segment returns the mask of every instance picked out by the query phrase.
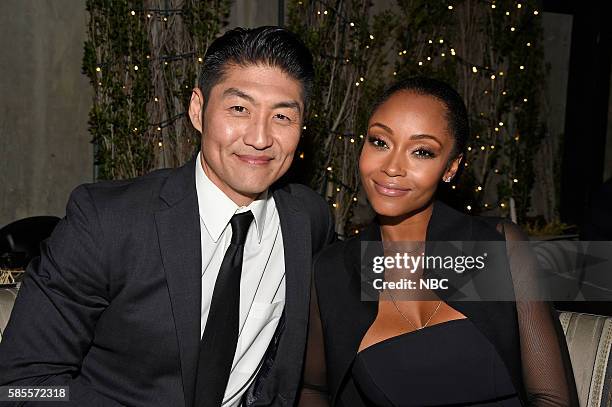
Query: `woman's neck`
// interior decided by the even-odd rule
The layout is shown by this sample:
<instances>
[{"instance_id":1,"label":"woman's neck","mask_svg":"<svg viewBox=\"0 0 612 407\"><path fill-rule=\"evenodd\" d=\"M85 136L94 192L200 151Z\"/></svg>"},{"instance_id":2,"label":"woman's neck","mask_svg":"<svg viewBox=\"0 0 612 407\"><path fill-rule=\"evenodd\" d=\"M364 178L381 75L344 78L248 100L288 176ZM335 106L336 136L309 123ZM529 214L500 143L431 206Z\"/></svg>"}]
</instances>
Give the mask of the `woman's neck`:
<instances>
[{"instance_id":1,"label":"woman's neck","mask_svg":"<svg viewBox=\"0 0 612 407\"><path fill-rule=\"evenodd\" d=\"M394 217L378 216L381 230L381 236L383 241L425 241L427 229L433 210L433 203L430 203L429 205L412 213L402 216Z\"/></svg>"}]
</instances>

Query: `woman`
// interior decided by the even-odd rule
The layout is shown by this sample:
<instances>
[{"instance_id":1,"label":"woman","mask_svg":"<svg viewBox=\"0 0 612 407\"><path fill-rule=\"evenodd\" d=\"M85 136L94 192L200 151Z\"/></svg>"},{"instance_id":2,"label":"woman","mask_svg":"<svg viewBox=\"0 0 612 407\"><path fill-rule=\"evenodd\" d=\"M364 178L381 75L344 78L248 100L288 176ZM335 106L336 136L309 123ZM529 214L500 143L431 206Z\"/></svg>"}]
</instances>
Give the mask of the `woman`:
<instances>
[{"instance_id":1,"label":"woman","mask_svg":"<svg viewBox=\"0 0 612 407\"><path fill-rule=\"evenodd\" d=\"M376 216L375 222L358 236L335 244L324 250L315 261L309 339L301 405L378 406L471 405L486 406L554 405L559 406L578 405L575 387L563 336L558 334L558 323L547 303L512 301L446 301L444 290L428 291L429 297L419 301L405 301L396 291L387 288L375 291L376 301L364 301L360 243L370 241L388 242L481 241L523 240L518 227L462 214L433 199L439 182L451 182L460 167L468 133L468 116L461 97L448 85L431 79L415 78L394 85L382 97L373 110L359 164L362 185ZM512 264L510 260L507 268L496 266L492 272L500 286L513 286ZM503 252L496 264L507 262ZM384 280L396 278L385 270Z\"/></svg>"}]
</instances>

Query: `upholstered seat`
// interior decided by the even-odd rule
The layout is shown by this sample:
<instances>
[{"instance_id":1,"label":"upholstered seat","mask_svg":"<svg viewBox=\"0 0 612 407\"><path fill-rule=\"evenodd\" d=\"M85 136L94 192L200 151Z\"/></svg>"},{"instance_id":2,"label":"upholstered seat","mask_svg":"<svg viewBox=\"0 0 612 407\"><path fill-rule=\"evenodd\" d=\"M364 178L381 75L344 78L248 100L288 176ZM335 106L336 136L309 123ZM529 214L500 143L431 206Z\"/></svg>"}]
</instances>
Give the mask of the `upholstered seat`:
<instances>
[{"instance_id":1,"label":"upholstered seat","mask_svg":"<svg viewBox=\"0 0 612 407\"><path fill-rule=\"evenodd\" d=\"M17 289L15 288L4 289L0 289L0 342L2 339L3 333L10 316L17 293Z\"/></svg>"},{"instance_id":2,"label":"upholstered seat","mask_svg":"<svg viewBox=\"0 0 612 407\"><path fill-rule=\"evenodd\" d=\"M612 317L608 317L589 314L566 312L561 312L559 317L567 341L581 407L589 407L608 406L612 404L612 367L610 351L612 347ZM17 294L17 288L0 289L0 339L7 323Z\"/></svg>"},{"instance_id":3,"label":"upholstered seat","mask_svg":"<svg viewBox=\"0 0 612 407\"><path fill-rule=\"evenodd\" d=\"M561 312L560 321L566 337L575 378L578 395L581 407L609 406L612 402L612 363L610 363L610 352L612 345L612 317L608 317L583 313Z\"/></svg>"}]
</instances>

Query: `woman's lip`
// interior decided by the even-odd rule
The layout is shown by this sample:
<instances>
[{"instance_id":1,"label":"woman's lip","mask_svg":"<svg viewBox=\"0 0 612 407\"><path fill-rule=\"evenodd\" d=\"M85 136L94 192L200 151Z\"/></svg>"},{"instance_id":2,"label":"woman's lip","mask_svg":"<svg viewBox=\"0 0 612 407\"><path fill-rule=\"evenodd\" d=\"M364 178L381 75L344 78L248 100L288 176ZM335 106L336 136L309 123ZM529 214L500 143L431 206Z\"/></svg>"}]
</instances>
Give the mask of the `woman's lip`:
<instances>
[{"instance_id":1,"label":"woman's lip","mask_svg":"<svg viewBox=\"0 0 612 407\"><path fill-rule=\"evenodd\" d=\"M387 196L397 197L398 196L402 196L406 194L411 190L409 189L399 188L380 184L374 181L374 185L376 190L381 194Z\"/></svg>"}]
</instances>

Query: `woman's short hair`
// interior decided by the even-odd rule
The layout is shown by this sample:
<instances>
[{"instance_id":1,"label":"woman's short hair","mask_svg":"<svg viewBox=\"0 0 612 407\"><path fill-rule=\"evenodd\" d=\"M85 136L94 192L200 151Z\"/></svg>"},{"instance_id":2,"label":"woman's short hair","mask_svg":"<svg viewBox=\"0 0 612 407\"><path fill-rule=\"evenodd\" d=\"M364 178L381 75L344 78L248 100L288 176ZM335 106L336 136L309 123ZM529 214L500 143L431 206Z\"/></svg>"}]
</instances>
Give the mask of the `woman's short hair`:
<instances>
[{"instance_id":1,"label":"woman's short hair","mask_svg":"<svg viewBox=\"0 0 612 407\"><path fill-rule=\"evenodd\" d=\"M431 96L437 99L446 107L448 126L450 132L455 141L453 152L450 158L453 159L464 153L469 133L469 120L467 110L462 98L455 89L446 83L435 79L424 77L413 77L398 81L388 87L374 104L370 116L384 103L394 94L400 91L406 91L418 94Z\"/></svg>"},{"instance_id":2,"label":"woman's short hair","mask_svg":"<svg viewBox=\"0 0 612 407\"><path fill-rule=\"evenodd\" d=\"M304 105L306 106L312 91L312 85L314 78L314 71L311 53L297 35L284 28L275 26L264 26L251 29L239 27L228 31L213 41L208 48L204 57L198 84L205 98L205 104L209 97L212 87L223 80L229 66L234 65L239 66L264 65L278 68L302 84Z\"/></svg>"}]
</instances>

